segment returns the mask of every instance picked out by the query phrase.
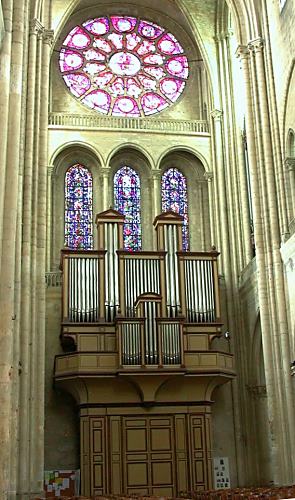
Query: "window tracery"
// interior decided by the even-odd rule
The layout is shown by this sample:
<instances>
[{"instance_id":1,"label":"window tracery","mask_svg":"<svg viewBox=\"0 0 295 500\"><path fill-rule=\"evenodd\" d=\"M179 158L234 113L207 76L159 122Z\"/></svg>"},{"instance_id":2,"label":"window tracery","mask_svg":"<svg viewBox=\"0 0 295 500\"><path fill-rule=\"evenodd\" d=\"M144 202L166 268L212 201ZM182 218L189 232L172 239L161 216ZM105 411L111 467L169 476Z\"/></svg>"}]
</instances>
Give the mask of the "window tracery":
<instances>
[{"instance_id":1,"label":"window tracery","mask_svg":"<svg viewBox=\"0 0 295 500\"><path fill-rule=\"evenodd\" d=\"M93 186L92 176L89 170L81 164L75 164L68 169L65 175L65 247L72 249L91 249L93 245L92 218Z\"/></svg>"},{"instance_id":2,"label":"window tracery","mask_svg":"<svg viewBox=\"0 0 295 500\"><path fill-rule=\"evenodd\" d=\"M161 111L176 101L184 90L189 73L188 61L183 48L174 35L155 23L129 16L105 16L88 20L72 29L63 42L60 52L59 65L65 83L73 95L79 99L81 103L101 113L116 116L138 117L151 115Z\"/></svg>"},{"instance_id":3,"label":"window tracery","mask_svg":"<svg viewBox=\"0 0 295 500\"><path fill-rule=\"evenodd\" d=\"M125 216L125 220L123 230L124 246L125 250L136 251L141 249L141 213L140 206L141 202L140 181L139 175L130 166L122 166L116 173L114 177L114 208Z\"/></svg>"},{"instance_id":4,"label":"window tracery","mask_svg":"<svg viewBox=\"0 0 295 500\"><path fill-rule=\"evenodd\" d=\"M170 168L165 171L162 177L161 186L162 208L162 212L172 211L183 216L183 226L182 230L183 242L183 250L187 251L189 248L189 238L188 215L187 186L186 177L176 168Z\"/></svg>"}]
</instances>

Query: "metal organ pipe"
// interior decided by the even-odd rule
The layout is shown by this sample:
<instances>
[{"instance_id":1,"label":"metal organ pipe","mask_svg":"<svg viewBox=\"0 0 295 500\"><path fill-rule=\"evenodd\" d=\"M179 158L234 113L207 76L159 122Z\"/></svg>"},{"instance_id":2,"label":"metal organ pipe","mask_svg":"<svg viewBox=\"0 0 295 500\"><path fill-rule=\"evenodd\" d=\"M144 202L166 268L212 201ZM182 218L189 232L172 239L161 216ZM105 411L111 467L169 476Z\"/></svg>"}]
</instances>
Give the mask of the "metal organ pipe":
<instances>
[{"instance_id":1,"label":"metal organ pipe","mask_svg":"<svg viewBox=\"0 0 295 500\"><path fill-rule=\"evenodd\" d=\"M185 273L186 308L187 306L188 318L188 322L210 322L215 321L214 288L213 275L213 262L208 260L186 259L184 267Z\"/></svg>"},{"instance_id":2,"label":"metal organ pipe","mask_svg":"<svg viewBox=\"0 0 295 500\"><path fill-rule=\"evenodd\" d=\"M134 258L125 258L124 270L125 272L125 297L126 315L129 317L133 317L135 313L134 310L134 305L138 296L145 292L160 293L159 262L157 259Z\"/></svg>"},{"instance_id":3,"label":"metal organ pipe","mask_svg":"<svg viewBox=\"0 0 295 500\"><path fill-rule=\"evenodd\" d=\"M98 258L76 257L70 257L68 260L69 271L68 296L68 312L69 320L75 322L94 322L98 320L99 314L99 293L98 282L99 278L98 273Z\"/></svg>"},{"instance_id":4,"label":"metal organ pipe","mask_svg":"<svg viewBox=\"0 0 295 500\"><path fill-rule=\"evenodd\" d=\"M176 253L177 251L177 226L170 224L164 226L164 240L165 250L167 251L166 258L166 276L167 298L167 311L168 317L176 317L180 308L179 286L178 284L179 280L178 273L178 262Z\"/></svg>"},{"instance_id":5,"label":"metal organ pipe","mask_svg":"<svg viewBox=\"0 0 295 500\"><path fill-rule=\"evenodd\" d=\"M105 247L107 251L106 254L105 279L105 291L106 295L105 306L105 317L107 321L113 321L119 308L119 292L118 269L118 258L117 254L118 246L118 229L117 224L111 223L105 223Z\"/></svg>"}]
</instances>

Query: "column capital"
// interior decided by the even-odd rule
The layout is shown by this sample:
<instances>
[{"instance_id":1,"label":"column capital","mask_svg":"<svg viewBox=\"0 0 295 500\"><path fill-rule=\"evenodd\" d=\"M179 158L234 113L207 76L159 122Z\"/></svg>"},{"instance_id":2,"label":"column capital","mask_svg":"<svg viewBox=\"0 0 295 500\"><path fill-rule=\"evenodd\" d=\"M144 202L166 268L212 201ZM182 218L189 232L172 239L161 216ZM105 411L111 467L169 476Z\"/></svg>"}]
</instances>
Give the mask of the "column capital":
<instances>
[{"instance_id":1,"label":"column capital","mask_svg":"<svg viewBox=\"0 0 295 500\"><path fill-rule=\"evenodd\" d=\"M104 177L109 177L110 173L110 168L108 167L102 167L100 170L100 174Z\"/></svg>"},{"instance_id":2,"label":"column capital","mask_svg":"<svg viewBox=\"0 0 295 500\"><path fill-rule=\"evenodd\" d=\"M40 21L36 18L35 18L31 20L29 26L29 31L30 35L37 35L44 32L44 27Z\"/></svg>"},{"instance_id":3,"label":"column capital","mask_svg":"<svg viewBox=\"0 0 295 500\"><path fill-rule=\"evenodd\" d=\"M54 31L52 30L44 30L43 33L43 41L44 43L50 45L48 46L52 46L54 38Z\"/></svg>"},{"instance_id":4,"label":"column capital","mask_svg":"<svg viewBox=\"0 0 295 500\"><path fill-rule=\"evenodd\" d=\"M211 113L210 113L214 121L221 121L222 115L223 115L223 111L216 109L214 110L212 110Z\"/></svg>"},{"instance_id":5,"label":"column capital","mask_svg":"<svg viewBox=\"0 0 295 500\"><path fill-rule=\"evenodd\" d=\"M151 176L153 180L157 180L157 181L161 179L162 173L160 170L152 170L151 172Z\"/></svg>"},{"instance_id":6,"label":"column capital","mask_svg":"<svg viewBox=\"0 0 295 500\"><path fill-rule=\"evenodd\" d=\"M285 159L285 166L287 170L291 171L295 171L295 157L289 157Z\"/></svg>"},{"instance_id":7,"label":"column capital","mask_svg":"<svg viewBox=\"0 0 295 500\"><path fill-rule=\"evenodd\" d=\"M263 52L264 42L263 38L259 37L257 39L251 40L248 44L248 49L254 53Z\"/></svg>"},{"instance_id":8,"label":"column capital","mask_svg":"<svg viewBox=\"0 0 295 500\"><path fill-rule=\"evenodd\" d=\"M245 59L249 59L250 51L248 47L244 45L239 45L237 48L235 53L236 57L240 59L241 60Z\"/></svg>"},{"instance_id":9,"label":"column capital","mask_svg":"<svg viewBox=\"0 0 295 500\"><path fill-rule=\"evenodd\" d=\"M208 182L212 182L214 176L212 171L208 171L204 173L204 179Z\"/></svg>"}]
</instances>

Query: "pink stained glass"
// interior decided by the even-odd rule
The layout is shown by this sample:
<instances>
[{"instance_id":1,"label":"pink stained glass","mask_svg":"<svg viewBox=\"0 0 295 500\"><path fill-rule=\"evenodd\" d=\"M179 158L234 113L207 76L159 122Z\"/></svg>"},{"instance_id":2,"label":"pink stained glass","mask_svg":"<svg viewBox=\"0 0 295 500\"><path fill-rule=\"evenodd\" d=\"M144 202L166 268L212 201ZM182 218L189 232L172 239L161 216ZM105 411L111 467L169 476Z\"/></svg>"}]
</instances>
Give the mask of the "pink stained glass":
<instances>
[{"instance_id":1,"label":"pink stained glass","mask_svg":"<svg viewBox=\"0 0 295 500\"><path fill-rule=\"evenodd\" d=\"M93 81L97 87L102 88L106 87L110 82L113 78L113 73L108 71L105 71L98 76L93 79Z\"/></svg>"},{"instance_id":2,"label":"pink stained glass","mask_svg":"<svg viewBox=\"0 0 295 500\"><path fill-rule=\"evenodd\" d=\"M91 83L88 77L83 74L79 73L75 74L71 74L63 76L63 78L66 84L71 90L71 91L76 97L80 97L83 95L90 89Z\"/></svg>"},{"instance_id":3,"label":"pink stained glass","mask_svg":"<svg viewBox=\"0 0 295 500\"><path fill-rule=\"evenodd\" d=\"M179 54L183 53L183 50L181 46L177 41L173 35L169 33L165 34L164 34L158 42L157 44L159 49L164 54L170 55Z\"/></svg>"},{"instance_id":4,"label":"pink stained glass","mask_svg":"<svg viewBox=\"0 0 295 500\"><path fill-rule=\"evenodd\" d=\"M163 70L162 68L157 66L152 66L154 67L146 67L145 66L144 71L157 80L159 80L165 76L164 68Z\"/></svg>"},{"instance_id":5,"label":"pink stained glass","mask_svg":"<svg viewBox=\"0 0 295 500\"><path fill-rule=\"evenodd\" d=\"M85 104L91 108L96 109L97 109L102 112L102 113L107 114L109 110L111 100L109 94L104 91L100 90L96 90L88 94L82 100Z\"/></svg>"},{"instance_id":6,"label":"pink stained glass","mask_svg":"<svg viewBox=\"0 0 295 500\"><path fill-rule=\"evenodd\" d=\"M94 61L105 61L106 57L106 56L98 51L93 49L88 49L90 50L84 51L84 55L86 60L89 61L93 60Z\"/></svg>"},{"instance_id":7,"label":"pink stained glass","mask_svg":"<svg viewBox=\"0 0 295 500\"><path fill-rule=\"evenodd\" d=\"M112 95L116 97L122 95L124 95L124 79L122 78L116 78L114 82L109 86L109 91Z\"/></svg>"},{"instance_id":8,"label":"pink stained glass","mask_svg":"<svg viewBox=\"0 0 295 500\"><path fill-rule=\"evenodd\" d=\"M188 75L188 62L186 56L175 56L177 57L170 58L166 63L166 68L168 72L169 73L173 76L180 77L186 79L187 79Z\"/></svg>"},{"instance_id":9,"label":"pink stained glass","mask_svg":"<svg viewBox=\"0 0 295 500\"><path fill-rule=\"evenodd\" d=\"M184 89L185 83L182 81L170 78L165 78L160 82L160 86L161 92L173 102L177 99Z\"/></svg>"},{"instance_id":10,"label":"pink stained glass","mask_svg":"<svg viewBox=\"0 0 295 500\"><path fill-rule=\"evenodd\" d=\"M117 48L118 50L123 48L123 35L117 34L118 33L113 33L108 36L108 40L112 43L116 50Z\"/></svg>"},{"instance_id":11,"label":"pink stained glass","mask_svg":"<svg viewBox=\"0 0 295 500\"><path fill-rule=\"evenodd\" d=\"M139 75L138 78L142 85L144 89L149 90L155 90L157 85L157 82L153 79L146 77L148 76Z\"/></svg>"},{"instance_id":12,"label":"pink stained glass","mask_svg":"<svg viewBox=\"0 0 295 500\"><path fill-rule=\"evenodd\" d=\"M158 65L162 65L164 61L163 57L159 54L152 54L148 55L143 58L143 62L146 64Z\"/></svg>"},{"instance_id":13,"label":"pink stained glass","mask_svg":"<svg viewBox=\"0 0 295 500\"><path fill-rule=\"evenodd\" d=\"M181 45L171 33L154 23L131 16L122 16L114 15L94 18L87 20L82 24L73 28L65 39L60 52L59 64L61 73L67 86L74 96L78 98L81 103L100 113L118 116L149 116L159 112L175 102L183 91L185 87L189 72L188 62Z\"/></svg>"},{"instance_id":14,"label":"pink stained glass","mask_svg":"<svg viewBox=\"0 0 295 500\"><path fill-rule=\"evenodd\" d=\"M62 44L69 47L73 47L79 49L83 49L89 46L91 42L91 39L89 35L80 26L76 26L76 27L72 29L68 36L66 38Z\"/></svg>"},{"instance_id":15,"label":"pink stained glass","mask_svg":"<svg viewBox=\"0 0 295 500\"><path fill-rule=\"evenodd\" d=\"M96 35L103 35L109 32L109 21L107 17L100 17L102 18L98 18L87 21L83 23L83 27L84 27L93 34Z\"/></svg>"},{"instance_id":16,"label":"pink stained glass","mask_svg":"<svg viewBox=\"0 0 295 500\"><path fill-rule=\"evenodd\" d=\"M155 39L159 36L164 32L164 29L152 23L145 21L141 21L138 30L139 34L146 38L151 39Z\"/></svg>"},{"instance_id":17,"label":"pink stained glass","mask_svg":"<svg viewBox=\"0 0 295 500\"><path fill-rule=\"evenodd\" d=\"M123 16L125 17L119 16L111 16L111 21L115 29L119 32L131 32L135 27L137 20L137 19L133 17Z\"/></svg>"},{"instance_id":18,"label":"pink stained glass","mask_svg":"<svg viewBox=\"0 0 295 500\"><path fill-rule=\"evenodd\" d=\"M147 54L152 53L156 51L156 47L154 43L154 42L143 40L142 42L136 51L138 55L142 56Z\"/></svg>"},{"instance_id":19,"label":"pink stained glass","mask_svg":"<svg viewBox=\"0 0 295 500\"><path fill-rule=\"evenodd\" d=\"M116 100L113 109L113 115L116 116L129 116L138 117L141 115L140 114L137 103L135 100L129 97L121 97Z\"/></svg>"},{"instance_id":20,"label":"pink stained glass","mask_svg":"<svg viewBox=\"0 0 295 500\"><path fill-rule=\"evenodd\" d=\"M84 68L84 71L91 76L94 76L100 73L104 70L106 69L106 68L105 64L93 63L87 63Z\"/></svg>"},{"instance_id":21,"label":"pink stained glass","mask_svg":"<svg viewBox=\"0 0 295 500\"><path fill-rule=\"evenodd\" d=\"M70 71L80 69L83 64L84 61L83 56L76 52L72 50L68 50L62 49L61 53L60 54L60 68L62 72Z\"/></svg>"},{"instance_id":22,"label":"pink stained glass","mask_svg":"<svg viewBox=\"0 0 295 500\"><path fill-rule=\"evenodd\" d=\"M96 38L93 43L93 46L96 47L104 52L108 54L111 52L112 52L112 48L110 44L106 40L98 38Z\"/></svg>"},{"instance_id":23,"label":"pink stained glass","mask_svg":"<svg viewBox=\"0 0 295 500\"><path fill-rule=\"evenodd\" d=\"M141 95L142 91L142 89L141 87L134 78L129 78L127 81L127 94L131 96L137 98Z\"/></svg>"},{"instance_id":24,"label":"pink stained glass","mask_svg":"<svg viewBox=\"0 0 295 500\"><path fill-rule=\"evenodd\" d=\"M141 38L135 33L131 33L133 34L127 34L126 37L126 46L127 50L132 51L136 48L141 41Z\"/></svg>"},{"instance_id":25,"label":"pink stained glass","mask_svg":"<svg viewBox=\"0 0 295 500\"><path fill-rule=\"evenodd\" d=\"M161 96L157 94L153 93L149 92L151 93L146 93L142 98L141 100L142 106L145 111L146 115L154 113L154 109L161 110L168 106L168 104L166 100Z\"/></svg>"}]
</instances>

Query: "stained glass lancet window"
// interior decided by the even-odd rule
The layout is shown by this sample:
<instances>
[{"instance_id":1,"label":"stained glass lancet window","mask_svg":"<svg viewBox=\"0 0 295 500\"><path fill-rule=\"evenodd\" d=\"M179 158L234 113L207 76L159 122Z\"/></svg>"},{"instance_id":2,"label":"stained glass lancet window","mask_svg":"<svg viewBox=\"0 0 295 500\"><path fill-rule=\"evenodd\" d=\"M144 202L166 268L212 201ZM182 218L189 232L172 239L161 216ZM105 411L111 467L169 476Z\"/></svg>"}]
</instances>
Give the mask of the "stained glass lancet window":
<instances>
[{"instance_id":1,"label":"stained glass lancet window","mask_svg":"<svg viewBox=\"0 0 295 500\"><path fill-rule=\"evenodd\" d=\"M63 42L60 52L59 63L60 70L65 83L73 95L83 104L101 113L116 116L138 117L151 115L161 111L176 101L184 90L189 74L189 68L188 61L183 48L174 35L155 23L129 16L118 16L114 15L90 19L74 27L69 33Z\"/></svg>"},{"instance_id":2,"label":"stained glass lancet window","mask_svg":"<svg viewBox=\"0 0 295 500\"><path fill-rule=\"evenodd\" d=\"M92 209L93 187L92 176L89 170L81 164L75 164L68 169L65 176L65 246L71 249L91 249L93 246L92 219Z\"/></svg>"},{"instance_id":3,"label":"stained glass lancet window","mask_svg":"<svg viewBox=\"0 0 295 500\"><path fill-rule=\"evenodd\" d=\"M138 174L129 166L122 166L116 173L114 177L114 208L125 216L125 221L123 230L124 242L124 248L129 251L136 251L141 249L141 226L140 201L141 197L140 188L140 179Z\"/></svg>"},{"instance_id":4,"label":"stained glass lancet window","mask_svg":"<svg viewBox=\"0 0 295 500\"><path fill-rule=\"evenodd\" d=\"M162 179L161 189L162 199L162 211L172 211L183 216L184 217L182 233L183 237L183 248L186 252L189 248L189 236L188 217L187 186L186 177L176 168L171 168L164 172Z\"/></svg>"}]
</instances>

